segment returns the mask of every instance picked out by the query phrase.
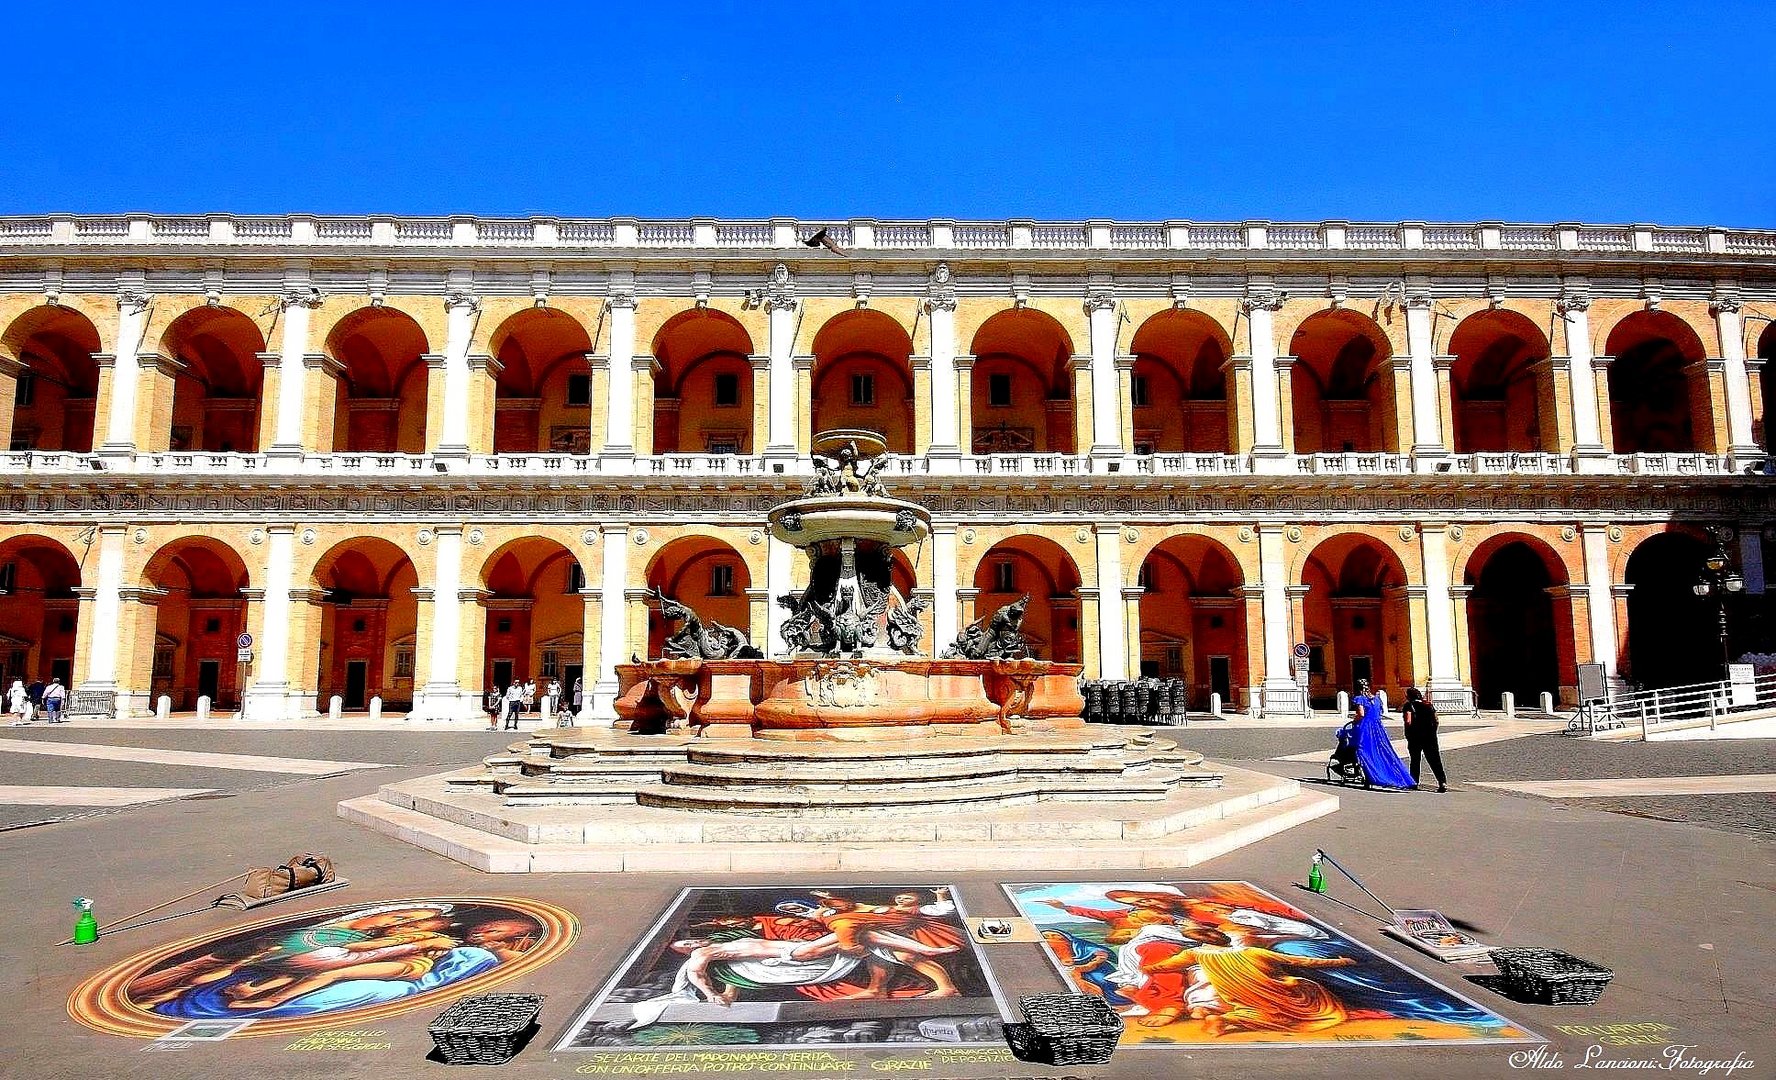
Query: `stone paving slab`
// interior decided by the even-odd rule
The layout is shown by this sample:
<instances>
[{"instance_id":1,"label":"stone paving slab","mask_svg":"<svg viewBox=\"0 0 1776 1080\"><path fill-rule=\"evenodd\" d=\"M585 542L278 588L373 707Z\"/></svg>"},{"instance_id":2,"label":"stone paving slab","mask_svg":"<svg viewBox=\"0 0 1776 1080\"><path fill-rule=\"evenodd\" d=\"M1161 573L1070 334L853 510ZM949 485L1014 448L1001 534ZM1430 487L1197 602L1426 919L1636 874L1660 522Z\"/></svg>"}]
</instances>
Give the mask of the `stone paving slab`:
<instances>
[{"instance_id":1,"label":"stone paving slab","mask_svg":"<svg viewBox=\"0 0 1776 1080\"><path fill-rule=\"evenodd\" d=\"M1728 775L1699 776L1610 778L1516 782L1488 781L1475 782L1480 786L1557 799L1636 796L1730 794L1753 792L1776 792L1776 774Z\"/></svg>"}]
</instances>

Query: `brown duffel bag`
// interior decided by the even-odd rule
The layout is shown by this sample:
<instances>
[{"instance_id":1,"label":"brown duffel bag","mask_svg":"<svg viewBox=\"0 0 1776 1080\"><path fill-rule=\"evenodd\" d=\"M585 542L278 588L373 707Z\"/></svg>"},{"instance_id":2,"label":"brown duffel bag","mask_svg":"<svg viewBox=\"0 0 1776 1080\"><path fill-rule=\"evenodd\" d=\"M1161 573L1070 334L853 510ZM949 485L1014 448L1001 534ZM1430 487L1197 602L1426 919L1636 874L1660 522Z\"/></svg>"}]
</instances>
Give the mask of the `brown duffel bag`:
<instances>
[{"instance_id":1,"label":"brown duffel bag","mask_svg":"<svg viewBox=\"0 0 1776 1080\"><path fill-rule=\"evenodd\" d=\"M248 899L259 899L274 896L333 881L335 873L332 861L323 855L305 853L293 857L284 864L270 868L255 868L249 871L239 895Z\"/></svg>"}]
</instances>

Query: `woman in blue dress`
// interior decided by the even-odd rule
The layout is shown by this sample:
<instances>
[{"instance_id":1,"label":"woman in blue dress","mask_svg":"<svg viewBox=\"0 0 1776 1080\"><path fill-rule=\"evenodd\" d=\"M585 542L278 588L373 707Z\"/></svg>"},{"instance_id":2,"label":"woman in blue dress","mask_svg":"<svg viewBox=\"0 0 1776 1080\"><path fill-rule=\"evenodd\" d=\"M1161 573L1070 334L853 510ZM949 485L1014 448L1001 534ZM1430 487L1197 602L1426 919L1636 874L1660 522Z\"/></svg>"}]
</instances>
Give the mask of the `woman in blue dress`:
<instances>
[{"instance_id":1,"label":"woman in blue dress","mask_svg":"<svg viewBox=\"0 0 1776 1080\"><path fill-rule=\"evenodd\" d=\"M1367 679L1357 681L1357 694L1351 701L1357 757L1363 768L1372 787L1409 790L1416 786L1407 768L1394 750L1383 725L1383 706L1379 697L1373 693Z\"/></svg>"}]
</instances>

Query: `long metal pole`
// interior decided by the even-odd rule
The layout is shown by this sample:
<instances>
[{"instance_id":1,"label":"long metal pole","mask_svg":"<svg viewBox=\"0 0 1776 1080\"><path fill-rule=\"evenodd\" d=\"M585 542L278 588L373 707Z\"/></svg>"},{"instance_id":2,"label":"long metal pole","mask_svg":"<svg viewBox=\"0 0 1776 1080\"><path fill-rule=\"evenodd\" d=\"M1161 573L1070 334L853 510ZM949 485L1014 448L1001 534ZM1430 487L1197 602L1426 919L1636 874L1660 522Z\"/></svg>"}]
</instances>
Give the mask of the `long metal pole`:
<instances>
[{"instance_id":1,"label":"long metal pole","mask_svg":"<svg viewBox=\"0 0 1776 1080\"><path fill-rule=\"evenodd\" d=\"M1388 912L1391 917L1398 918L1397 914L1394 909L1383 901L1371 891L1353 874L1322 849L1317 849L1319 854L1324 860L1332 865L1356 885L1363 892Z\"/></svg>"}]
</instances>

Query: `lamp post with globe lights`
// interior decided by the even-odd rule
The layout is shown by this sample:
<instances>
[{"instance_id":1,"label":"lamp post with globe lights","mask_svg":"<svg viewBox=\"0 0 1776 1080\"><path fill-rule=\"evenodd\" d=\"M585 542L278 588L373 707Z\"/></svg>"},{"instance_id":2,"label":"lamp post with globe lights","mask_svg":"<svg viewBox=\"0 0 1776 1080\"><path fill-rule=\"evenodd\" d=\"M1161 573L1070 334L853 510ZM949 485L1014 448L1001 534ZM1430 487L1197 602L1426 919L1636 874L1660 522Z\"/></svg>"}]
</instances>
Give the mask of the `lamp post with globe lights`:
<instances>
[{"instance_id":1,"label":"lamp post with globe lights","mask_svg":"<svg viewBox=\"0 0 1776 1080\"><path fill-rule=\"evenodd\" d=\"M1732 568L1722 533L1710 532L1716 548L1705 559L1691 588L1698 598L1713 600L1716 608L1717 632L1722 658L1722 679L1730 678L1731 657L1729 652L1728 599L1744 592L1744 578Z\"/></svg>"}]
</instances>

